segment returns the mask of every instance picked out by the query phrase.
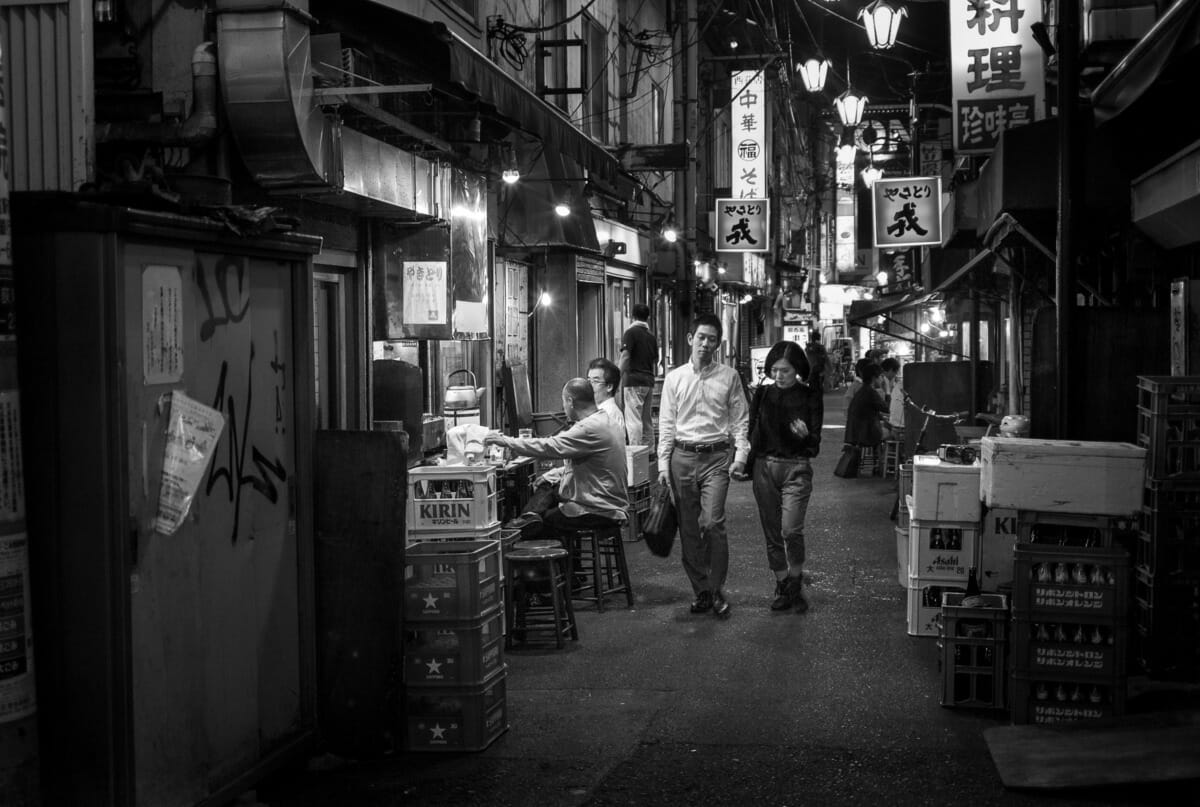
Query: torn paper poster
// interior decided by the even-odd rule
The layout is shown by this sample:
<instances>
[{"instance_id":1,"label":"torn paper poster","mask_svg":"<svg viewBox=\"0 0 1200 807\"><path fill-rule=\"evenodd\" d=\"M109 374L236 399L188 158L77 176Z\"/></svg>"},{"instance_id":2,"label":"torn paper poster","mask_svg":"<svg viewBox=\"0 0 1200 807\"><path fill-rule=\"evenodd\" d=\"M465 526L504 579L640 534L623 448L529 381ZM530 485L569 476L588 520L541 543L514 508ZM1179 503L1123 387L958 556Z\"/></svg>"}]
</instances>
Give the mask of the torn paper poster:
<instances>
[{"instance_id":1,"label":"torn paper poster","mask_svg":"<svg viewBox=\"0 0 1200 807\"><path fill-rule=\"evenodd\" d=\"M169 536L176 531L189 511L193 498L219 440L224 424L224 416L218 411L192 399L179 390L171 392L170 410L165 444L162 476L155 530Z\"/></svg>"}]
</instances>

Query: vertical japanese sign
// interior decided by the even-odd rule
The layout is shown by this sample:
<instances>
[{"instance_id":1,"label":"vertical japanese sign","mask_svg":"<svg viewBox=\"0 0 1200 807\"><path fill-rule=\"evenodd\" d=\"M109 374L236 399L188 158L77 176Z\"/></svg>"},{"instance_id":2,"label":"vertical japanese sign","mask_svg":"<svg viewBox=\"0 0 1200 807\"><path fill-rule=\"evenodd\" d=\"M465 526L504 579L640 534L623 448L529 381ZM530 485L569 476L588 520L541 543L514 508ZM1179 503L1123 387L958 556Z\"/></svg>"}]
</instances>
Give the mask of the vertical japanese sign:
<instances>
[{"instance_id":1,"label":"vertical japanese sign","mask_svg":"<svg viewBox=\"0 0 1200 807\"><path fill-rule=\"evenodd\" d=\"M941 177L909 177L905 178L883 178L876 180L872 187L873 227L875 246L880 248L921 246L926 245L941 246Z\"/></svg>"},{"instance_id":2,"label":"vertical japanese sign","mask_svg":"<svg viewBox=\"0 0 1200 807\"><path fill-rule=\"evenodd\" d=\"M759 70L733 71L731 75L731 129L732 133L731 194L735 199L765 198L767 191L766 159L765 82L763 71Z\"/></svg>"},{"instance_id":3,"label":"vertical japanese sign","mask_svg":"<svg viewBox=\"0 0 1200 807\"><path fill-rule=\"evenodd\" d=\"M403 324L408 325L432 325L445 324L449 321L446 306L449 283L447 262L442 261L404 261L403 266L404 297L403 302Z\"/></svg>"},{"instance_id":4,"label":"vertical japanese sign","mask_svg":"<svg viewBox=\"0 0 1200 807\"><path fill-rule=\"evenodd\" d=\"M956 0L949 4L954 122L954 148L957 153L990 153L1003 130L1024 125L1043 117L1045 89L1043 54L1032 35L1032 25L1042 21L1042 4L1040 0Z\"/></svg>"}]
</instances>

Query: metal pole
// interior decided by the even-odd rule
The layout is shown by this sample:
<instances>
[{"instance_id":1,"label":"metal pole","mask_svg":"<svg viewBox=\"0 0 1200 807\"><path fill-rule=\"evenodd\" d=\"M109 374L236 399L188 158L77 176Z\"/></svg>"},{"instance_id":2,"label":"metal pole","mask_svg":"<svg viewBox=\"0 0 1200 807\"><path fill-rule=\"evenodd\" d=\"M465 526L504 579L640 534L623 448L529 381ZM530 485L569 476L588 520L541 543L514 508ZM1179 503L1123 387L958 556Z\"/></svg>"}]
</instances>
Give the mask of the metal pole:
<instances>
[{"instance_id":1,"label":"metal pole","mask_svg":"<svg viewBox=\"0 0 1200 807\"><path fill-rule=\"evenodd\" d=\"M1075 149L1079 128L1077 121L1079 9L1079 0L1059 0L1058 57L1058 210L1056 264L1056 420L1054 434L1059 439L1068 439L1071 422L1070 344L1075 278L1074 195L1081 187L1080 162Z\"/></svg>"},{"instance_id":2,"label":"metal pole","mask_svg":"<svg viewBox=\"0 0 1200 807\"><path fill-rule=\"evenodd\" d=\"M675 353L672 365L682 364L688 354L686 339L695 305L695 275L692 265L693 251L691 239L697 237L695 205L697 177L695 149L697 148L698 60L698 13L697 0L682 0L684 24L678 27L680 40L677 50L682 52L682 74L675 83L676 109L679 120L679 128L687 148L687 165L682 177L677 174L674 191L677 225L681 229L680 248L676 254L676 309L673 326Z\"/></svg>"}]
</instances>

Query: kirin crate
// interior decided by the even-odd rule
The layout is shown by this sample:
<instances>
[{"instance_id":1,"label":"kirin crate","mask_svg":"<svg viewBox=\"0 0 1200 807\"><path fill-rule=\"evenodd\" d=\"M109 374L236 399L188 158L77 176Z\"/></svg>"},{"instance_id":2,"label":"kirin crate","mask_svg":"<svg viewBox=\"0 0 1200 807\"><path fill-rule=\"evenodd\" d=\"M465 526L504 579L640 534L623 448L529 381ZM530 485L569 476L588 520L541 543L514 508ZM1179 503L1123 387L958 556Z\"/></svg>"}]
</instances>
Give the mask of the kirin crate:
<instances>
[{"instance_id":1,"label":"kirin crate","mask_svg":"<svg viewBox=\"0 0 1200 807\"><path fill-rule=\"evenodd\" d=\"M1099 549L1047 546L1036 544L1018 544L1014 552L1013 611L1046 621L1065 620L1072 616L1106 617L1125 621L1128 611L1129 555L1121 548Z\"/></svg>"},{"instance_id":2,"label":"kirin crate","mask_svg":"<svg viewBox=\"0 0 1200 807\"><path fill-rule=\"evenodd\" d=\"M501 576L501 544L492 540L474 541L429 541L416 543L406 548L405 593L405 620L428 621L465 620L477 619L500 607L502 603Z\"/></svg>"},{"instance_id":3,"label":"kirin crate","mask_svg":"<svg viewBox=\"0 0 1200 807\"><path fill-rule=\"evenodd\" d=\"M947 707L967 707L1004 710L1007 667L1005 655L1008 623L1007 598L999 594L984 594L971 598L961 592L946 592L943 596L939 622L938 645L941 650L939 665L943 680L941 705Z\"/></svg>"},{"instance_id":4,"label":"kirin crate","mask_svg":"<svg viewBox=\"0 0 1200 807\"><path fill-rule=\"evenodd\" d=\"M413 622L406 625L404 633L404 658L405 680L407 684L462 686L481 684L503 666L503 611L498 611L477 620L438 622Z\"/></svg>"},{"instance_id":5,"label":"kirin crate","mask_svg":"<svg viewBox=\"0 0 1200 807\"><path fill-rule=\"evenodd\" d=\"M409 686L406 693L406 751L456 752L484 750L508 728L506 693L506 671L502 667L486 681L474 686L459 687Z\"/></svg>"},{"instance_id":6,"label":"kirin crate","mask_svg":"<svg viewBox=\"0 0 1200 807\"><path fill-rule=\"evenodd\" d=\"M475 529L491 529L499 524L499 495L497 475L493 466L421 466L409 470L408 486L407 527L410 532L456 531Z\"/></svg>"}]
</instances>

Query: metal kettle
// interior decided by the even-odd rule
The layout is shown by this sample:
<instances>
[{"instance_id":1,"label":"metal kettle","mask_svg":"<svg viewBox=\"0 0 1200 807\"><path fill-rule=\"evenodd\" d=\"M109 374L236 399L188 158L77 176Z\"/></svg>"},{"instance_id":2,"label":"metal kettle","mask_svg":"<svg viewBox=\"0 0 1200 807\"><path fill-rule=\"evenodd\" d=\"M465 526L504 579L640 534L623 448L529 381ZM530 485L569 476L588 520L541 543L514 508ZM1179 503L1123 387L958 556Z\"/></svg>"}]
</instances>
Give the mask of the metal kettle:
<instances>
[{"instance_id":1,"label":"metal kettle","mask_svg":"<svg viewBox=\"0 0 1200 807\"><path fill-rule=\"evenodd\" d=\"M443 407L450 410L475 408L479 407L481 398L486 389L476 386L477 381L473 372L465 369L461 369L448 374L447 379L448 385L444 393ZM452 378L461 373L466 374L470 381L470 385L460 385L448 384Z\"/></svg>"}]
</instances>

